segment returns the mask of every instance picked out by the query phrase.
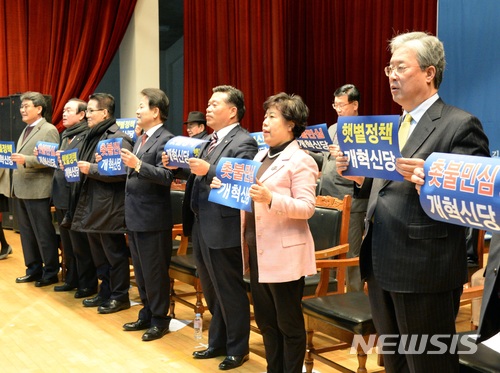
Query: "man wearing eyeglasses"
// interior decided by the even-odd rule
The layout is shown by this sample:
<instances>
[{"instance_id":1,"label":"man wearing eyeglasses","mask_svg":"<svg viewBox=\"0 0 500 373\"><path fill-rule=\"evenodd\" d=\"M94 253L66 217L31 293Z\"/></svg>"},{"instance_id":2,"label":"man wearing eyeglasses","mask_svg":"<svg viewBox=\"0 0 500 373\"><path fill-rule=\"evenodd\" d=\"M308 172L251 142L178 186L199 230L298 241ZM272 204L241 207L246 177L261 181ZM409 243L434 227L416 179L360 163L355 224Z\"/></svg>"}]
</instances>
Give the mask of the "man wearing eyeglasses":
<instances>
[{"instance_id":1,"label":"man wearing eyeglasses","mask_svg":"<svg viewBox=\"0 0 500 373\"><path fill-rule=\"evenodd\" d=\"M17 143L17 153L12 153L12 159L18 166L13 172L12 189L12 196L15 197L16 214L18 221L26 269L26 275L16 278L17 283L35 282L35 286L39 287L57 283L60 266L58 258L58 243L52 220L50 208L50 199L52 187L52 180L54 169L41 165L33 153L38 141L59 143L59 134L56 128L44 118L47 108L46 98L39 92L27 92L21 95L21 104L20 111L23 121L26 125Z\"/></svg>"},{"instance_id":2,"label":"man wearing eyeglasses","mask_svg":"<svg viewBox=\"0 0 500 373\"><path fill-rule=\"evenodd\" d=\"M343 177L337 173L335 158L335 153L331 154L330 152L318 153L308 153L314 158L318 166L321 171L321 175L318 187L318 195L329 195L338 198L343 199L345 195L349 195L353 196L351 210L348 240L350 245L348 255L349 258L354 257L358 258L362 240L369 190L362 196L357 195L354 182ZM339 116L359 116L358 112L360 100L360 93L356 86L352 84L345 84L334 91L332 106ZM349 267L347 271L347 291L359 291L363 290L363 283L360 276L359 267ZM337 132L337 122L328 128L328 132L334 145L338 145Z\"/></svg>"},{"instance_id":3,"label":"man wearing eyeglasses","mask_svg":"<svg viewBox=\"0 0 500 373\"><path fill-rule=\"evenodd\" d=\"M365 233L360 255L361 276L368 282L368 291L373 319L378 335L400 335L399 340L394 340L394 351L384 354L386 372L459 372L458 355L454 352L453 339L455 332L455 319L458 312L463 285L467 280L467 260L465 242L465 228L433 220L426 215L419 202L419 196L411 177L416 167L423 167L426 158L433 152L454 153L459 160L461 154L481 156L489 156L488 140L478 119L469 113L444 103L438 93L445 66L444 44L435 37L422 32L413 32L395 36L390 43L392 55L389 66L385 68L393 100L402 106L404 119L399 129L402 158L397 159L396 169L405 179L401 182L379 179L373 179L366 218L368 229ZM399 342L404 343L403 335L412 340L428 341L438 337L441 348L428 342L423 353L404 353L405 349L398 349ZM338 154L337 166L340 173L348 167L348 159ZM351 178L361 185L364 181L363 177Z\"/></svg>"}]
</instances>

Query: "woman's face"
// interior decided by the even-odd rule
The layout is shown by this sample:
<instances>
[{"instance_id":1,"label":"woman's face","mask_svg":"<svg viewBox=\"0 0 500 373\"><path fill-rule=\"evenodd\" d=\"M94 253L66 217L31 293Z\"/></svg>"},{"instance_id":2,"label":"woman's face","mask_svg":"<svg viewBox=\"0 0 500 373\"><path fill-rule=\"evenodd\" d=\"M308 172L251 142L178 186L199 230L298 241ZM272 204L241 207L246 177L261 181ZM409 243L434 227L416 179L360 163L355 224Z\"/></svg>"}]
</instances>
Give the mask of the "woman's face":
<instances>
[{"instance_id":1,"label":"woman's face","mask_svg":"<svg viewBox=\"0 0 500 373\"><path fill-rule=\"evenodd\" d=\"M292 129L293 129L294 123L285 119L280 110L275 106L271 106L273 107L268 108L265 115L263 123L263 132L264 142L271 147L275 147L280 145L293 139L294 137Z\"/></svg>"}]
</instances>

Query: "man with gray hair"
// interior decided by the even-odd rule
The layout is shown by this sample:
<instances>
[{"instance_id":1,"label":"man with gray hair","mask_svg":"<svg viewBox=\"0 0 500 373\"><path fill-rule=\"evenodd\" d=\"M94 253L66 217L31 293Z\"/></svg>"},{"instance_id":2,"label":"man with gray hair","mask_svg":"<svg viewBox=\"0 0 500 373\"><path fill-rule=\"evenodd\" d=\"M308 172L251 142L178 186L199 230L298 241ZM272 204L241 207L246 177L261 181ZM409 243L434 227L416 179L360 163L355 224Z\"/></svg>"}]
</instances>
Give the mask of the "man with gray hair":
<instances>
[{"instance_id":1,"label":"man with gray hair","mask_svg":"<svg viewBox=\"0 0 500 373\"><path fill-rule=\"evenodd\" d=\"M467 262L464 227L432 220L421 207L417 191L411 179L415 167L423 167L426 158L434 152L482 156L489 156L488 140L478 119L465 111L444 103L438 93L445 65L445 57L443 43L434 36L421 32L412 32L395 36L390 43L392 56L389 65L385 69L393 98L404 110L398 134L402 157L396 160L396 169L405 179L401 182L379 179L373 179L366 217L367 227L360 254L361 277L367 282L373 320L379 336L396 336L391 346L384 346L386 372L459 372L458 356L453 346L453 339L455 332L455 321L464 284L467 280ZM348 160L339 154L337 158L337 167L340 173L348 167ZM425 344L423 351L408 351L408 339L415 349ZM353 177L359 186L364 183L364 177ZM437 336L440 340L432 345Z\"/></svg>"},{"instance_id":2,"label":"man with gray hair","mask_svg":"<svg viewBox=\"0 0 500 373\"><path fill-rule=\"evenodd\" d=\"M23 120L27 125L21 134L16 147L17 153L12 153L12 160L17 163L17 168L13 170L12 195L15 199L15 213L18 220L25 264L27 268L26 275L16 278L16 283L34 282L37 287L50 285L58 282L59 263L58 256L58 241L52 221L50 202L54 169L41 165L33 153L38 141L43 141L53 143L59 143L59 134L56 128L44 118L47 108L46 100L42 94L37 92L27 92L21 95L21 103L20 112Z\"/></svg>"}]
</instances>

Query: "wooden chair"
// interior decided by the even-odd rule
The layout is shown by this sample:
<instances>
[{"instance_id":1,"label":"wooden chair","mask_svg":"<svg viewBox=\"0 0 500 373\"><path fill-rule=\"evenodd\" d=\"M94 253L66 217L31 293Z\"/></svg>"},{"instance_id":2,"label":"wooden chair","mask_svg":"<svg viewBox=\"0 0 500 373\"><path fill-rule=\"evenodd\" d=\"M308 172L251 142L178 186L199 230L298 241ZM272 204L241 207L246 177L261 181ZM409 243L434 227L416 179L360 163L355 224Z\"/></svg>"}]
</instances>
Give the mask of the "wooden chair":
<instances>
[{"instance_id":1,"label":"wooden chair","mask_svg":"<svg viewBox=\"0 0 500 373\"><path fill-rule=\"evenodd\" d=\"M195 313L199 313L203 315L205 309L201 284L199 279L193 254L189 252L190 246L190 242L189 238L183 234L182 224L178 223L174 225L172 232L172 238L174 241L174 253L172 257L169 271L170 279L170 316L175 318L175 303L178 302L193 309ZM182 212L182 203L185 184L172 184L172 202L174 206L175 199L177 207L173 206L174 214L174 222L182 222L181 216ZM179 281L187 284L193 286L195 291L179 294L175 291L175 281ZM191 302L187 298L195 296L195 301Z\"/></svg>"},{"instance_id":2,"label":"wooden chair","mask_svg":"<svg viewBox=\"0 0 500 373\"><path fill-rule=\"evenodd\" d=\"M376 331L372 319L368 297L362 291L346 293L344 281L346 267L359 265L359 258L345 258L349 247L341 246L334 252L329 254L338 254L338 259L317 259L317 265L321 272L321 278L317 288L315 298L305 299L302 302L307 334L307 347L305 360L306 372L311 373L313 369L314 358L342 372L353 372L322 354L332 351L350 348L355 335L361 335L366 344L371 335L375 335ZM316 348L313 342L314 333L319 331L327 336L337 339L333 345L320 348ZM327 295L329 276L325 271L337 270L338 288L336 293ZM358 367L356 372L361 373L366 371L367 354L358 343L357 351Z\"/></svg>"}]
</instances>

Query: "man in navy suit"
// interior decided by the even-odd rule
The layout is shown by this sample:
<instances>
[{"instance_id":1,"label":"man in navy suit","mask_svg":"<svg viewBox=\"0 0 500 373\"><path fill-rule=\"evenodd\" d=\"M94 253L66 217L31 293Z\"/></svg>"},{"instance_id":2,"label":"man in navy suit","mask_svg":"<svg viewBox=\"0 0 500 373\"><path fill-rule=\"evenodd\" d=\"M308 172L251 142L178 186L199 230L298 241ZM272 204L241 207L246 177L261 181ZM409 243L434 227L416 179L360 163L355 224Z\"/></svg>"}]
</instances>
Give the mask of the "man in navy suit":
<instances>
[{"instance_id":1,"label":"man in navy suit","mask_svg":"<svg viewBox=\"0 0 500 373\"><path fill-rule=\"evenodd\" d=\"M467 277L467 262L464 227L435 221L428 217L421 207L417 191L411 177L416 167L423 167L424 161L431 153L438 152L485 156L489 156L488 140L478 119L465 111L445 104L438 95L445 65L444 47L436 37L420 32L397 35L390 43L392 55L389 66L385 69L394 101L402 106L405 119L407 114L411 115L408 134L400 137L400 142L407 142L401 150L403 157L397 160L396 167L406 180L399 182L374 178L367 210L368 230L365 234L360 256L361 275L367 282L373 319L378 335L393 335L430 338L434 335L449 335L438 340L450 346L455 330L455 319L458 312L460 296ZM386 372L459 372L458 355L447 352L443 354L409 354L398 351L396 345L394 353L384 355ZM337 157L339 173L347 168L348 162L345 157ZM364 178L352 178L359 184L363 184Z\"/></svg>"},{"instance_id":2,"label":"man in navy suit","mask_svg":"<svg viewBox=\"0 0 500 373\"><path fill-rule=\"evenodd\" d=\"M159 89L149 88L141 91L142 96L136 113L139 125L144 132L135 144L133 151L122 149L122 160L128 167L125 198L125 219L128 231L129 243L134 269L135 276L143 306L139 313L137 321L123 324L124 331L134 331L147 329L142 338L143 342L159 339L169 332L170 317L166 315L170 304L169 291L169 268L172 252L172 213L170 195L170 186L173 179L172 171L163 168L161 156L166 142L174 136L166 128L165 123L168 117L169 101L165 93Z\"/></svg>"},{"instance_id":3,"label":"man in navy suit","mask_svg":"<svg viewBox=\"0 0 500 373\"><path fill-rule=\"evenodd\" d=\"M212 316L209 331L209 347L201 351L194 351L193 356L197 359L206 359L227 355L223 362L219 364L219 369L226 370L236 368L248 360L250 323L250 315L249 304L243 279L243 267L241 253L240 218L240 210L209 202L210 184L215 174L217 164L222 157L253 159L258 149L256 141L239 124L245 113L244 97L241 91L231 86L223 85L214 88L206 110L207 125L214 130L210 142L201 149L200 158L189 158L191 174L187 182L185 203L189 204L189 209L183 208L183 224L193 220L192 234L194 255L205 299ZM190 212L196 217L191 220L185 212ZM168 166L168 156L164 161L164 165ZM191 227L185 227L185 231L189 231Z\"/></svg>"}]
</instances>

